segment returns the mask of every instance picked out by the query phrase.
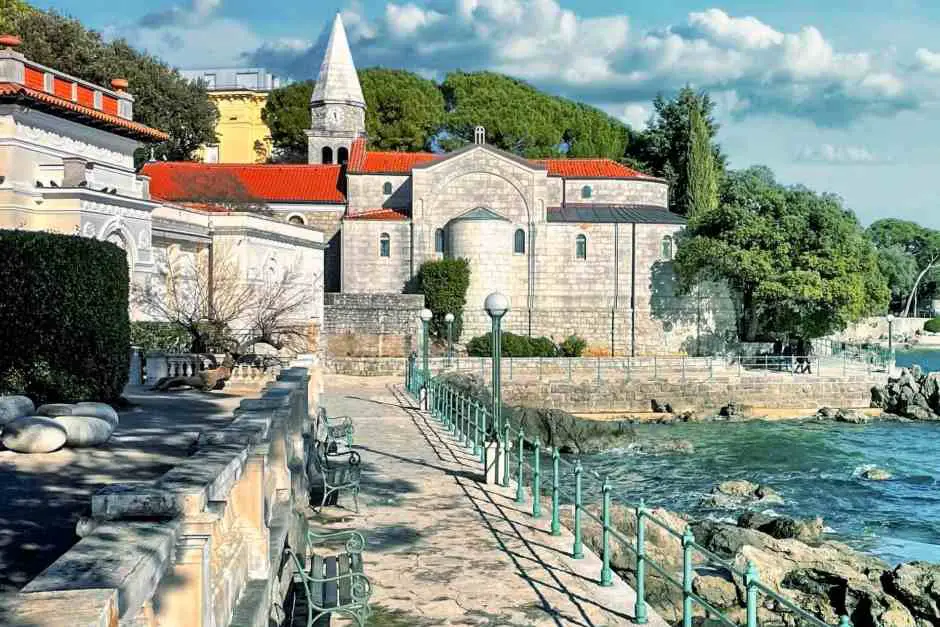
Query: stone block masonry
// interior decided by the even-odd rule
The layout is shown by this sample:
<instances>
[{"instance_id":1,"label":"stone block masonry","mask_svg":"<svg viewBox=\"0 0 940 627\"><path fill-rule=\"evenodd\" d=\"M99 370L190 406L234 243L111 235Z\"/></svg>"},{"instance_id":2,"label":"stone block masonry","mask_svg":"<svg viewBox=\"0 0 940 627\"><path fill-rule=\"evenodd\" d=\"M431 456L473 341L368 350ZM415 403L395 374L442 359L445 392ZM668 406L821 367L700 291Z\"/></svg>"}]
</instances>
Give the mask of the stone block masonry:
<instances>
[{"instance_id":1,"label":"stone block masonry","mask_svg":"<svg viewBox=\"0 0 940 627\"><path fill-rule=\"evenodd\" d=\"M393 293L375 294L342 294L325 294L324 319L324 333L328 358L367 357L404 357L417 348L420 340L419 314L424 305L423 295Z\"/></svg>"}]
</instances>

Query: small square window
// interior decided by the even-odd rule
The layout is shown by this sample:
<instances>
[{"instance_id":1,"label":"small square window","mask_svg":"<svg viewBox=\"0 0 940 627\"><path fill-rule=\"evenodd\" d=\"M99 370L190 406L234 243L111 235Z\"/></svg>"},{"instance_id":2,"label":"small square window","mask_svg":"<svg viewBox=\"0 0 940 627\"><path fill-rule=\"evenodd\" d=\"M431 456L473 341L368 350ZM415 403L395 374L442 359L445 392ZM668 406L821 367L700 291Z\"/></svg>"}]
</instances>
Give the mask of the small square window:
<instances>
[{"instance_id":1,"label":"small square window","mask_svg":"<svg viewBox=\"0 0 940 627\"><path fill-rule=\"evenodd\" d=\"M387 233L383 233L380 237L380 257L390 257L390 237Z\"/></svg>"}]
</instances>

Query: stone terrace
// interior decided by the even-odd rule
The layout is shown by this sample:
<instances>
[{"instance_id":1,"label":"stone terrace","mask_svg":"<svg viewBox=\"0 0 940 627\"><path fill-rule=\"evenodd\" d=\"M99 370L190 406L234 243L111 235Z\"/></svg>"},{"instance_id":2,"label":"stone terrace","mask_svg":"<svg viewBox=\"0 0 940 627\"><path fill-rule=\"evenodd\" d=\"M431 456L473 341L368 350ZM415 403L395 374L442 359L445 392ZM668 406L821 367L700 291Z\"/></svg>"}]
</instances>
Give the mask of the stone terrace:
<instances>
[{"instance_id":1,"label":"stone terrace","mask_svg":"<svg viewBox=\"0 0 940 627\"><path fill-rule=\"evenodd\" d=\"M110 441L102 447L82 449L62 449L53 453L26 455L0 449L0 592L19 590L79 540L76 534L76 522L90 508L91 497L98 489L112 484L144 482L155 479L189 456L199 431L228 424L241 397L225 393L204 394L186 391L160 394L129 391L126 396L134 405L120 412L120 423Z\"/></svg>"},{"instance_id":2,"label":"stone terrace","mask_svg":"<svg viewBox=\"0 0 940 627\"><path fill-rule=\"evenodd\" d=\"M376 378L368 380L333 375L328 380L323 402L331 416L351 415L356 428L356 441L363 465L361 515L334 521L330 526L359 529L366 535L365 570L374 584L372 624L390 627L445 625L497 625L506 626L581 625L585 626L632 625L634 593L619 577L609 589L597 585L602 562L586 548L583 560L569 558L573 538L565 528L559 537L550 536L548 511L539 521L530 516L531 504L516 505L512 489L480 483L480 464L450 438L438 423L413 407L412 401L401 392L399 378ZM649 625L666 625L659 617L651 615Z\"/></svg>"}]
</instances>

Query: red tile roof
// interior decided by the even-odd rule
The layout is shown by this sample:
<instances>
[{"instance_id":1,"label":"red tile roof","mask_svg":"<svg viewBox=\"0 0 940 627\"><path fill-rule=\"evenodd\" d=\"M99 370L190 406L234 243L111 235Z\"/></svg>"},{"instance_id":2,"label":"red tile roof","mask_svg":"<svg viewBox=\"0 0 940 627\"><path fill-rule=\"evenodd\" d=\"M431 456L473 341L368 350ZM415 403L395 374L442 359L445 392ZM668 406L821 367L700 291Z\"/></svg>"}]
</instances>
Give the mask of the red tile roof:
<instances>
[{"instance_id":1,"label":"red tile roof","mask_svg":"<svg viewBox=\"0 0 940 627\"><path fill-rule=\"evenodd\" d=\"M226 202L299 202L345 203L346 199L341 187L341 165L211 164L191 162L151 162L144 165L141 173L151 177L150 190L152 196L169 201Z\"/></svg>"},{"instance_id":2,"label":"red tile roof","mask_svg":"<svg viewBox=\"0 0 940 627\"><path fill-rule=\"evenodd\" d=\"M386 152L366 151L365 146L365 139L359 138L353 142L348 166L350 173L365 174L400 174L405 175L410 174L414 166L444 157L446 155L424 152Z\"/></svg>"},{"instance_id":3,"label":"red tile roof","mask_svg":"<svg viewBox=\"0 0 940 627\"><path fill-rule=\"evenodd\" d=\"M127 135L140 139L152 141L165 141L170 137L164 132L123 118L111 113L107 113L83 105L18 83L0 82L0 99L7 100L21 100L26 101L35 106L51 109L57 113L77 116L90 125L103 127L115 133Z\"/></svg>"},{"instance_id":4,"label":"red tile roof","mask_svg":"<svg viewBox=\"0 0 940 627\"><path fill-rule=\"evenodd\" d=\"M546 167L550 176L557 176L571 178L652 178L633 169L609 159L549 159L545 160L533 160L532 163Z\"/></svg>"},{"instance_id":5,"label":"red tile roof","mask_svg":"<svg viewBox=\"0 0 940 627\"><path fill-rule=\"evenodd\" d=\"M355 214L348 215L346 219L373 220L398 221L409 219L410 215L407 209L384 208L375 209L357 210Z\"/></svg>"}]
</instances>

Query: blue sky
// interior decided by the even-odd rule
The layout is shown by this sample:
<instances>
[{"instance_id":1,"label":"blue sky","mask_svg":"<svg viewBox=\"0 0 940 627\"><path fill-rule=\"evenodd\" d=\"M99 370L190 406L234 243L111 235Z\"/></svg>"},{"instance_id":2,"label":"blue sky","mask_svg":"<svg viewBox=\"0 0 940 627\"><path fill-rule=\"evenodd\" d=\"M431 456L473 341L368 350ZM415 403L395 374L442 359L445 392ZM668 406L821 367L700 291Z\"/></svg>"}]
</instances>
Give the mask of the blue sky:
<instances>
[{"instance_id":1,"label":"blue sky","mask_svg":"<svg viewBox=\"0 0 940 627\"><path fill-rule=\"evenodd\" d=\"M259 64L294 78L314 78L319 64L319 42L334 12L342 11L357 64L407 68L435 78L452 69L491 69L515 75L549 91L593 104L637 127L649 116L651 96L688 84L709 90L718 103L719 139L735 168L759 163L773 167L780 180L840 194L865 224L881 217L902 217L940 229L940 199L936 184L940 174L940 40L940 2L924 0L792 0L778 2L735 0L704 4L686 2L609 3L603 0L406 0L384 3L364 0L329 5L303 0L163 0L117 3L112 0L42 0L35 4L72 15L109 36L122 36L180 68Z\"/></svg>"}]
</instances>

